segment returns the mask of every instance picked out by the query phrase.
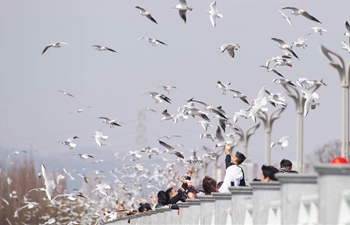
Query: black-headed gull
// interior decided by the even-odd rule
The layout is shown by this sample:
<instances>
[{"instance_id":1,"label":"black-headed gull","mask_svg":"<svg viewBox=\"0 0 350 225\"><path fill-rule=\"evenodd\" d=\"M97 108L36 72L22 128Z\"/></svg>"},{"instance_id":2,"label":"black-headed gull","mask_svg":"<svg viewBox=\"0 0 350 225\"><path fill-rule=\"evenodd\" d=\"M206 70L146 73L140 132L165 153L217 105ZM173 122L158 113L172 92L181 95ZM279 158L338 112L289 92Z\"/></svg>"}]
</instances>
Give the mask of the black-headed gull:
<instances>
[{"instance_id":1,"label":"black-headed gull","mask_svg":"<svg viewBox=\"0 0 350 225\"><path fill-rule=\"evenodd\" d=\"M187 20L186 18L186 14L187 10L193 11L193 7L189 7L186 0L179 0L179 4L176 5L171 8L174 9L178 9L180 17L183 19L183 20L185 24Z\"/></svg>"},{"instance_id":2,"label":"black-headed gull","mask_svg":"<svg viewBox=\"0 0 350 225\"><path fill-rule=\"evenodd\" d=\"M53 188L54 190L56 186L54 180L49 177L47 173L46 167L45 167L42 163L41 168L42 175L44 179L45 189L47 197L51 202L52 199L52 194Z\"/></svg>"},{"instance_id":3,"label":"black-headed gull","mask_svg":"<svg viewBox=\"0 0 350 225\"><path fill-rule=\"evenodd\" d=\"M300 91L304 93L303 98L305 98L306 99L304 105L304 116L305 118L308 114L308 113L311 109L312 104L314 99L318 99L319 97L317 93L316 92L312 92L309 90L305 90L303 89Z\"/></svg>"},{"instance_id":4,"label":"black-headed gull","mask_svg":"<svg viewBox=\"0 0 350 225\"><path fill-rule=\"evenodd\" d=\"M159 40L153 38L147 37L140 37L139 40L145 39L150 43L151 43L152 46L156 47L156 44L161 44L167 46L167 44Z\"/></svg>"},{"instance_id":5,"label":"black-headed gull","mask_svg":"<svg viewBox=\"0 0 350 225\"><path fill-rule=\"evenodd\" d=\"M284 86L288 85L296 87L296 85L291 82L291 80L283 78L279 78L281 79L273 79L273 80L272 82L276 84L282 84L280 85Z\"/></svg>"},{"instance_id":6,"label":"black-headed gull","mask_svg":"<svg viewBox=\"0 0 350 225\"><path fill-rule=\"evenodd\" d=\"M293 56L299 59L298 57L292 49L292 46L286 43L281 39L276 38L272 38L270 39L279 43L279 47L282 49L289 51Z\"/></svg>"},{"instance_id":7,"label":"black-headed gull","mask_svg":"<svg viewBox=\"0 0 350 225\"><path fill-rule=\"evenodd\" d=\"M199 138L202 139L203 139L203 137L211 140L214 141L216 140L216 136L213 134L200 134Z\"/></svg>"},{"instance_id":8,"label":"black-headed gull","mask_svg":"<svg viewBox=\"0 0 350 225\"><path fill-rule=\"evenodd\" d=\"M306 39L307 40L306 36L310 35L313 33L308 33L310 34L307 34L298 38L299 39L295 42L293 42L293 46L298 47L303 47L303 49L306 49L304 48L308 46L305 44Z\"/></svg>"},{"instance_id":9,"label":"black-headed gull","mask_svg":"<svg viewBox=\"0 0 350 225\"><path fill-rule=\"evenodd\" d=\"M107 190L110 190L111 189L110 185L106 184L96 184L96 188L92 191L94 192L97 191L102 194L107 196L108 194Z\"/></svg>"},{"instance_id":10,"label":"black-headed gull","mask_svg":"<svg viewBox=\"0 0 350 225\"><path fill-rule=\"evenodd\" d=\"M121 123L114 119L113 120L109 118L105 117L98 117L98 119L102 119L103 120L102 122L110 125L111 128L115 126L122 126L119 124Z\"/></svg>"},{"instance_id":11,"label":"black-headed gull","mask_svg":"<svg viewBox=\"0 0 350 225\"><path fill-rule=\"evenodd\" d=\"M283 105L281 106L286 107L285 99L282 95L281 93L277 93L275 94L270 92L266 90L264 91L269 95L268 98L270 103L275 107L277 106L275 105Z\"/></svg>"},{"instance_id":12,"label":"black-headed gull","mask_svg":"<svg viewBox=\"0 0 350 225\"><path fill-rule=\"evenodd\" d=\"M82 160L84 160L90 158L95 158L91 155L87 154L78 154Z\"/></svg>"},{"instance_id":13,"label":"black-headed gull","mask_svg":"<svg viewBox=\"0 0 350 225\"><path fill-rule=\"evenodd\" d=\"M139 6L134 7L140 10L139 11L141 15L146 17L153 22L157 24L158 24L156 20L150 15L152 14L148 12L143 8Z\"/></svg>"},{"instance_id":14,"label":"black-headed gull","mask_svg":"<svg viewBox=\"0 0 350 225\"><path fill-rule=\"evenodd\" d=\"M46 46L42 52L43 55L48 49L52 47L55 48L60 48L62 44L63 45L70 45L70 44L63 42L55 42L57 43L52 43Z\"/></svg>"},{"instance_id":15,"label":"black-headed gull","mask_svg":"<svg viewBox=\"0 0 350 225\"><path fill-rule=\"evenodd\" d=\"M173 137L182 137L179 135L166 135L168 136L163 136L157 139L160 139L165 138L169 140L170 139Z\"/></svg>"},{"instance_id":16,"label":"black-headed gull","mask_svg":"<svg viewBox=\"0 0 350 225\"><path fill-rule=\"evenodd\" d=\"M265 70L268 72L273 72L279 76L283 78L284 78L284 76L276 70L273 68L268 67L263 65L259 66L267 69Z\"/></svg>"},{"instance_id":17,"label":"black-headed gull","mask_svg":"<svg viewBox=\"0 0 350 225\"><path fill-rule=\"evenodd\" d=\"M138 151L129 151L129 153L125 155L124 156L122 160L123 161L125 160L126 156L130 156L133 158L130 160L134 161L138 160L143 156L139 154Z\"/></svg>"},{"instance_id":18,"label":"black-headed gull","mask_svg":"<svg viewBox=\"0 0 350 225\"><path fill-rule=\"evenodd\" d=\"M241 117L247 119L246 110L240 109L240 111L238 112L234 112L233 121L235 123L237 122L239 117Z\"/></svg>"},{"instance_id":19,"label":"black-headed gull","mask_svg":"<svg viewBox=\"0 0 350 225\"><path fill-rule=\"evenodd\" d=\"M291 14L297 16L297 15L301 15L305 17L306 18L319 23L322 24L320 21L313 16L309 14L306 10L300 9L293 7L285 7L281 9L283 10L288 9L292 10Z\"/></svg>"},{"instance_id":20,"label":"black-headed gull","mask_svg":"<svg viewBox=\"0 0 350 225\"><path fill-rule=\"evenodd\" d=\"M285 136L283 137L282 137L278 140L280 141L275 142L271 142L270 148L272 149L275 145L280 145L282 150L284 150L282 149L288 146L288 140L286 140L292 136Z\"/></svg>"},{"instance_id":21,"label":"black-headed gull","mask_svg":"<svg viewBox=\"0 0 350 225\"><path fill-rule=\"evenodd\" d=\"M166 109L161 113L164 115L161 119L161 121L170 120L174 120L175 115L172 115L168 113L167 109Z\"/></svg>"},{"instance_id":22,"label":"black-headed gull","mask_svg":"<svg viewBox=\"0 0 350 225\"><path fill-rule=\"evenodd\" d=\"M281 13L281 16L285 19L286 19L287 22L292 26L293 26L291 19L282 11L281 10L277 10Z\"/></svg>"},{"instance_id":23,"label":"black-headed gull","mask_svg":"<svg viewBox=\"0 0 350 225\"><path fill-rule=\"evenodd\" d=\"M206 132L208 128L209 127L213 127L209 122L204 120L202 120L198 121L199 125L200 123L201 125Z\"/></svg>"},{"instance_id":24,"label":"black-headed gull","mask_svg":"<svg viewBox=\"0 0 350 225\"><path fill-rule=\"evenodd\" d=\"M95 136L94 134L95 142L100 146L106 145L107 144L103 141L106 141L108 138L108 136L104 136L101 131L101 130L99 131L95 131Z\"/></svg>"},{"instance_id":25,"label":"black-headed gull","mask_svg":"<svg viewBox=\"0 0 350 225\"><path fill-rule=\"evenodd\" d=\"M214 2L210 4L210 9L211 7L210 11L206 12L210 15L210 20L212 24L213 27L216 27L216 19L219 18L223 17L223 15L218 13L218 10L216 6L216 1L214 1Z\"/></svg>"},{"instance_id":26,"label":"black-headed gull","mask_svg":"<svg viewBox=\"0 0 350 225\"><path fill-rule=\"evenodd\" d=\"M217 87L221 89L223 92L223 93L221 94L226 95L226 91L231 91L231 89L229 87L230 83L231 84L230 82L226 83L222 83L221 81L217 81Z\"/></svg>"},{"instance_id":27,"label":"black-headed gull","mask_svg":"<svg viewBox=\"0 0 350 225\"><path fill-rule=\"evenodd\" d=\"M237 50L241 47L238 44L234 43L231 43L227 44L223 44L220 48L221 52L224 53L222 52L227 51L229 55L233 58L234 58L235 54L235 50Z\"/></svg>"},{"instance_id":28,"label":"black-headed gull","mask_svg":"<svg viewBox=\"0 0 350 225\"><path fill-rule=\"evenodd\" d=\"M174 154L178 157L184 159L184 156L172 146L160 140L158 140L159 144L163 146L164 148L165 146L165 151L163 152L168 152L170 154Z\"/></svg>"},{"instance_id":29,"label":"black-headed gull","mask_svg":"<svg viewBox=\"0 0 350 225\"><path fill-rule=\"evenodd\" d=\"M328 30L321 28L323 27L312 27L311 29L316 33L320 34L320 35L324 34L322 33L327 31Z\"/></svg>"},{"instance_id":30,"label":"black-headed gull","mask_svg":"<svg viewBox=\"0 0 350 225\"><path fill-rule=\"evenodd\" d=\"M156 89L161 88L169 94L171 93L169 92L173 89L177 89L177 87L168 85L160 85L156 87Z\"/></svg>"},{"instance_id":31,"label":"black-headed gull","mask_svg":"<svg viewBox=\"0 0 350 225\"><path fill-rule=\"evenodd\" d=\"M70 150L71 149L75 148L77 144L72 142L74 139L78 139L80 137L76 136L73 136L75 137L68 138L67 140L60 142L63 144L69 146Z\"/></svg>"},{"instance_id":32,"label":"black-headed gull","mask_svg":"<svg viewBox=\"0 0 350 225\"><path fill-rule=\"evenodd\" d=\"M143 94L139 97L141 97L146 94L148 94L154 99L156 103L160 103L164 101L170 104L171 104L171 99L168 97L162 94L155 92L147 92Z\"/></svg>"},{"instance_id":33,"label":"black-headed gull","mask_svg":"<svg viewBox=\"0 0 350 225\"><path fill-rule=\"evenodd\" d=\"M264 111L265 112L269 109L267 108L262 108L267 104L267 100L265 96L264 98L265 89L265 85L259 92L257 98L252 101L252 105L251 103L250 105L248 118L252 118L253 121L256 122L257 113L260 111Z\"/></svg>"},{"instance_id":34,"label":"black-headed gull","mask_svg":"<svg viewBox=\"0 0 350 225\"><path fill-rule=\"evenodd\" d=\"M250 105L247 99L247 96L239 91L238 91L231 89L230 91L234 92L233 98L238 98L240 99L245 103L249 105Z\"/></svg>"},{"instance_id":35,"label":"black-headed gull","mask_svg":"<svg viewBox=\"0 0 350 225\"><path fill-rule=\"evenodd\" d=\"M116 53L118 52L108 47L97 45L92 45L92 48L93 46L96 50L101 51L108 51L106 50Z\"/></svg>"},{"instance_id":36,"label":"black-headed gull","mask_svg":"<svg viewBox=\"0 0 350 225\"><path fill-rule=\"evenodd\" d=\"M75 97L73 95L67 92L62 90L57 90L62 93L62 95L73 97Z\"/></svg>"}]
</instances>

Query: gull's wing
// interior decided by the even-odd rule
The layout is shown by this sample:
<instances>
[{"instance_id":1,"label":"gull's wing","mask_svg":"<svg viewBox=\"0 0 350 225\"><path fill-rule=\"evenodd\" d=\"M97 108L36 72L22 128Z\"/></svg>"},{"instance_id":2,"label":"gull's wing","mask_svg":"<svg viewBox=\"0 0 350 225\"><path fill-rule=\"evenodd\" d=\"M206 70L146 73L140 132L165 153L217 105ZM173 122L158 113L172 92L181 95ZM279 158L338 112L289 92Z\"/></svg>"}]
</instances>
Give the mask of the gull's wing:
<instances>
[{"instance_id":1,"label":"gull's wing","mask_svg":"<svg viewBox=\"0 0 350 225\"><path fill-rule=\"evenodd\" d=\"M348 31L349 33L350 31L350 26L347 20L345 23L345 26Z\"/></svg>"},{"instance_id":2,"label":"gull's wing","mask_svg":"<svg viewBox=\"0 0 350 225\"><path fill-rule=\"evenodd\" d=\"M216 131L216 137L219 141L220 142L224 142L225 140L222 134L220 127L218 126L217 130Z\"/></svg>"},{"instance_id":3,"label":"gull's wing","mask_svg":"<svg viewBox=\"0 0 350 225\"><path fill-rule=\"evenodd\" d=\"M156 38L156 42L158 42L159 43L167 46L167 44L157 39ZM163 85L163 87L164 87L164 86Z\"/></svg>"},{"instance_id":4,"label":"gull's wing","mask_svg":"<svg viewBox=\"0 0 350 225\"><path fill-rule=\"evenodd\" d=\"M188 10L179 10L179 14L181 18L182 18L185 23L186 23L186 11ZM181 0L180 1L181 3Z\"/></svg>"},{"instance_id":5,"label":"gull's wing","mask_svg":"<svg viewBox=\"0 0 350 225\"><path fill-rule=\"evenodd\" d=\"M163 115L167 117L171 117L171 116L167 111L167 109L165 109L162 113Z\"/></svg>"},{"instance_id":6,"label":"gull's wing","mask_svg":"<svg viewBox=\"0 0 350 225\"><path fill-rule=\"evenodd\" d=\"M276 70L274 69L270 70L279 76L283 78L284 78L284 76Z\"/></svg>"},{"instance_id":7,"label":"gull's wing","mask_svg":"<svg viewBox=\"0 0 350 225\"><path fill-rule=\"evenodd\" d=\"M175 148L168 144L160 140L158 140L159 144L166 148L166 149L170 150L174 150Z\"/></svg>"},{"instance_id":8,"label":"gull's wing","mask_svg":"<svg viewBox=\"0 0 350 225\"><path fill-rule=\"evenodd\" d=\"M68 93L67 94L68 96L73 97L74 97L72 94Z\"/></svg>"},{"instance_id":9,"label":"gull's wing","mask_svg":"<svg viewBox=\"0 0 350 225\"><path fill-rule=\"evenodd\" d=\"M293 25L290 19L283 11L279 10L278 10L281 14L283 18L285 18L290 25L293 26Z\"/></svg>"},{"instance_id":10,"label":"gull's wing","mask_svg":"<svg viewBox=\"0 0 350 225\"><path fill-rule=\"evenodd\" d=\"M42 52L43 55L50 47L52 47L51 43L50 45L46 46Z\"/></svg>"},{"instance_id":11,"label":"gull's wing","mask_svg":"<svg viewBox=\"0 0 350 225\"><path fill-rule=\"evenodd\" d=\"M276 38L272 38L270 39L279 43L281 45L285 44L285 42L281 39Z\"/></svg>"},{"instance_id":12,"label":"gull's wing","mask_svg":"<svg viewBox=\"0 0 350 225\"><path fill-rule=\"evenodd\" d=\"M134 7L144 12L145 12L147 11L143 8L139 6Z\"/></svg>"},{"instance_id":13,"label":"gull's wing","mask_svg":"<svg viewBox=\"0 0 350 225\"><path fill-rule=\"evenodd\" d=\"M297 11L295 12L299 11L299 9L295 7L285 7L283 8L282 9L282 10L287 9L289 9L293 11Z\"/></svg>"},{"instance_id":14,"label":"gull's wing","mask_svg":"<svg viewBox=\"0 0 350 225\"><path fill-rule=\"evenodd\" d=\"M110 48L106 47L107 50L117 53L116 51Z\"/></svg>"},{"instance_id":15,"label":"gull's wing","mask_svg":"<svg viewBox=\"0 0 350 225\"><path fill-rule=\"evenodd\" d=\"M71 45L69 43L63 42L58 42L58 44Z\"/></svg>"},{"instance_id":16,"label":"gull's wing","mask_svg":"<svg viewBox=\"0 0 350 225\"><path fill-rule=\"evenodd\" d=\"M283 136L285 137L281 137L279 141L280 142L284 142L285 141L290 137L292 136Z\"/></svg>"},{"instance_id":17,"label":"gull's wing","mask_svg":"<svg viewBox=\"0 0 350 225\"><path fill-rule=\"evenodd\" d=\"M112 120L106 117L98 117L98 119L102 119L107 121L111 121Z\"/></svg>"},{"instance_id":18,"label":"gull's wing","mask_svg":"<svg viewBox=\"0 0 350 225\"><path fill-rule=\"evenodd\" d=\"M186 0L179 0L180 3L186 5L187 5L187 4Z\"/></svg>"},{"instance_id":19,"label":"gull's wing","mask_svg":"<svg viewBox=\"0 0 350 225\"><path fill-rule=\"evenodd\" d=\"M216 5L216 1L214 1L214 2L210 4L210 7L212 11L217 11Z\"/></svg>"},{"instance_id":20,"label":"gull's wing","mask_svg":"<svg viewBox=\"0 0 350 225\"><path fill-rule=\"evenodd\" d=\"M153 22L157 24L158 24L157 21L150 15L145 16Z\"/></svg>"},{"instance_id":21,"label":"gull's wing","mask_svg":"<svg viewBox=\"0 0 350 225\"><path fill-rule=\"evenodd\" d=\"M175 150L175 155L180 158L184 159L184 157L180 152L176 151Z\"/></svg>"},{"instance_id":22,"label":"gull's wing","mask_svg":"<svg viewBox=\"0 0 350 225\"><path fill-rule=\"evenodd\" d=\"M291 49L287 49L292 55L298 59L299 59L295 52Z\"/></svg>"},{"instance_id":23,"label":"gull's wing","mask_svg":"<svg viewBox=\"0 0 350 225\"><path fill-rule=\"evenodd\" d=\"M321 22L313 16L311 15L306 11L305 11L300 14L307 18L311 20L319 23L322 24L322 22Z\"/></svg>"}]
</instances>

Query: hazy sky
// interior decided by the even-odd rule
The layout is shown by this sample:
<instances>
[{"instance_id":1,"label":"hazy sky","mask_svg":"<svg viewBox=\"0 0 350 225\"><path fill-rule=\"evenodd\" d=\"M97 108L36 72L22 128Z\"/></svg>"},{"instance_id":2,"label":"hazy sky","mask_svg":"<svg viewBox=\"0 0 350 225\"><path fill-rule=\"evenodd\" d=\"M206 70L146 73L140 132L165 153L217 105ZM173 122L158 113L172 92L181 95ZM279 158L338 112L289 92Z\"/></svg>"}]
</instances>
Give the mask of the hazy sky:
<instances>
[{"instance_id":1,"label":"hazy sky","mask_svg":"<svg viewBox=\"0 0 350 225\"><path fill-rule=\"evenodd\" d=\"M215 143L199 139L199 134L206 133L193 117L175 124L170 121L160 122L162 110L167 109L172 114L191 97L216 106L222 106L230 117L241 108L246 109L247 105L238 99L232 99L233 93L223 94L216 86L216 81L231 82L231 87L246 94L249 101L253 100L264 85L271 92L283 92L284 88L271 82L277 76L258 67L271 57L283 53L271 38L276 37L291 43L301 36L311 32L311 27L320 25L301 16L294 16L286 9L295 26L290 26L277 10L288 5L304 9L324 23L320 26L328 30L322 36L315 34L308 37L306 49L293 48L300 60L294 59L293 68L277 67L278 71L294 82L297 78L322 79L329 86L318 89L320 106L310 112L304 121L304 154L309 154L318 146L332 140L341 138L341 89L338 75L318 49L321 44L343 56L346 63L350 58L349 54L341 48L341 41L346 40L344 22L349 19L350 1L264 1L257 0L233 1L217 1L217 7L224 17L217 20L217 27L213 28L207 14L211 1L187 1L195 9L187 14L187 24L183 23L176 10L170 8L178 1L80 1L3 1L0 8L0 27L1 31L0 52L1 65L0 70L0 143L1 151L26 150L36 150L40 163L50 164L53 159L60 168L71 162L82 167L92 163L70 155L76 153L92 153L96 158L112 162L112 154L119 151L121 156L129 151L137 149L136 139L139 122L137 116L139 107L150 107L157 110L157 114L148 111L146 120L148 145L161 148L156 139L163 135L178 134L183 138L169 140L170 144L180 143L185 146L179 149L188 157L192 148L204 146L212 147ZM282 136L291 135L289 146L282 151L277 145L272 151L272 163L277 163L283 158L296 160L296 117L294 101L285 95L289 106L273 126L272 141L277 140ZM261 165L264 161L264 129L262 125L250 140L248 148L248 159ZM171 85L179 87L169 95L160 89L156 90L172 98L172 104L164 103L158 104L148 95L138 98L142 93L155 90L158 85ZM219 48L223 43L238 43L241 47L231 59L226 52L221 54ZM92 137L99 128L106 135L111 146L98 147ZM100 115L123 121L122 127L110 128L99 119ZM153 47L144 40L138 41L141 36L155 37L169 45ZM67 146L57 143L75 135L79 137L76 148L70 151ZM58 49L51 48L44 55L40 54L46 45L63 40L71 44ZM151 12L159 26L139 14L136 4ZM115 49L119 53L99 52L90 47L95 43ZM240 120L236 124L246 130L255 124L251 119ZM70 112L87 106L93 106L80 114ZM63 95L56 90L64 90L74 95L74 99ZM207 132L214 133L218 122L212 118L214 127ZM275 108L268 104L269 112ZM1 157L8 157L4 152ZM176 156L168 156L174 160Z\"/></svg>"}]
</instances>

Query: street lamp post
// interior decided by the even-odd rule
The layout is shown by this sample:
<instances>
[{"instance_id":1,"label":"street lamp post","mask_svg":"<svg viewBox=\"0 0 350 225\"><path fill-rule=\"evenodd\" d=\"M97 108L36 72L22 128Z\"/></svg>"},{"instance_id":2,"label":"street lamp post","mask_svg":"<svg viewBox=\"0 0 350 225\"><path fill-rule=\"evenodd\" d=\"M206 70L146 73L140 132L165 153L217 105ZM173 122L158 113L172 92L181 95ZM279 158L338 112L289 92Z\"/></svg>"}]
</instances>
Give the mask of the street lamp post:
<instances>
[{"instance_id":1,"label":"street lamp post","mask_svg":"<svg viewBox=\"0 0 350 225\"><path fill-rule=\"evenodd\" d=\"M263 111L260 111L257 116L263 121L265 129L265 165L271 165L271 150L270 146L271 142L271 133L273 122L280 117L280 115L285 109L285 107L281 107L272 112L270 115L267 115L267 113Z\"/></svg>"},{"instance_id":2,"label":"street lamp post","mask_svg":"<svg viewBox=\"0 0 350 225\"><path fill-rule=\"evenodd\" d=\"M330 61L330 65L335 68L338 72L339 73L342 90L342 141L341 156L349 160L349 95L350 65L350 61L349 61L347 69L346 70L344 61L341 56L329 50L323 46L321 44L320 49L324 56ZM334 62L332 56L338 59L339 63Z\"/></svg>"},{"instance_id":3,"label":"street lamp post","mask_svg":"<svg viewBox=\"0 0 350 225\"><path fill-rule=\"evenodd\" d=\"M257 129L259 128L260 124L261 123L258 123L250 128L245 132L239 127L236 126L236 127L238 130L237 134L240 136L240 140L242 143L242 152L247 158L247 149L248 143L250 136L254 134Z\"/></svg>"}]
</instances>

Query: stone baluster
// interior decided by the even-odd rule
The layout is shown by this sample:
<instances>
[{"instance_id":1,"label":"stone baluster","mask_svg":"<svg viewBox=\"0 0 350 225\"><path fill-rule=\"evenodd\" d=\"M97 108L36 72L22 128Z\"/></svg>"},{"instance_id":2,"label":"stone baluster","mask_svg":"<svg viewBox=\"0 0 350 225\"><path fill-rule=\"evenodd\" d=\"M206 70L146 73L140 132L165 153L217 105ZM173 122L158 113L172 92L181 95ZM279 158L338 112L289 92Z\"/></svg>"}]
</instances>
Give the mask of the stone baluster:
<instances>
[{"instance_id":1,"label":"stone baluster","mask_svg":"<svg viewBox=\"0 0 350 225\"><path fill-rule=\"evenodd\" d=\"M313 194L318 192L317 181L317 175L307 174L285 173L277 173L276 176L280 183L281 197L281 214L282 224L297 224L298 220L299 205L299 200L302 195L306 195Z\"/></svg>"},{"instance_id":2,"label":"stone baluster","mask_svg":"<svg viewBox=\"0 0 350 225\"><path fill-rule=\"evenodd\" d=\"M215 200L212 195L201 195L197 197L200 200L201 204L200 203L201 209L201 217L200 222L201 220L201 225L210 225L215 224Z\"/></svg>"},{"instance_id":3,"label":"stone baluster","mask_svg":"<svg viewBox=\"0 0 350 225\"><path fill-rule=\"evenodd\" d=\"M232 222L232 206L231 193L212 193L212 195L215 200L215 224L231 224Z\"/></svg>"},{"instance_id":4,"label":"stone baluster","mask_svg":"<svg viewBox=\"0 0 350 225\"><path fill-rule=\"evenodd\" d=\"M265 224L267 223L268 213L270 205L270 202L276 200L280 200L281 196L280 191L280 182L274 181L270 181L272 182L251 182L250 184L253 189L253 223L256 224Z\"/></svg>"},{"instance_id":5,"label":"stone baluster","mask_svg":"<svg viewBox=\"0 0 350 225\"><path fill-rule=\"evenodd\" d=\"M319 224L337 224L340 210L340 205L342 196L341 192L350 188L350 164L315 164L314 167L318 174L318 199L318 203Z\"/></svg>"},{"instance_id":6,"label":"stone baluster","mask_svg":"<svg viewBox=\"0 0 350 225\"><path fill-rule=\"evenodd\" d=\"M231 193L231 203L232 209L231 207L232 217L232 224L244 224L247 205L252 203L252 193L253 189L252 188L247 186L245 187L235 187L233 186L228 188Z\"/></svg>"},{"instance_id":7,"label":"stone baluster","mask_svg":"<svg viewBox=\"0 0 350 225\"><path fill-rule=\"evenodd\" d=\"M190 204L187 202L180 202L182 203L177 203L177 204L179 207L179 213L180 211L179 220L179 224L186 225L190 225L190 208L189 210Z\"/></svg>"},{"instance_id":8,"label":"stone baluster","mask_svg":"<svg viewBox=\"0 0 350 225\"><path fill-rule=\"evenodd\" d=\"M200 223L201 215L201 209L200 204L201 204L200 200L196 199L189 199L187 201L190 206L189 207L190 211L190 215L189 220L190 220L190 224L202 224Z\"/></svg>"}]
</instances>

